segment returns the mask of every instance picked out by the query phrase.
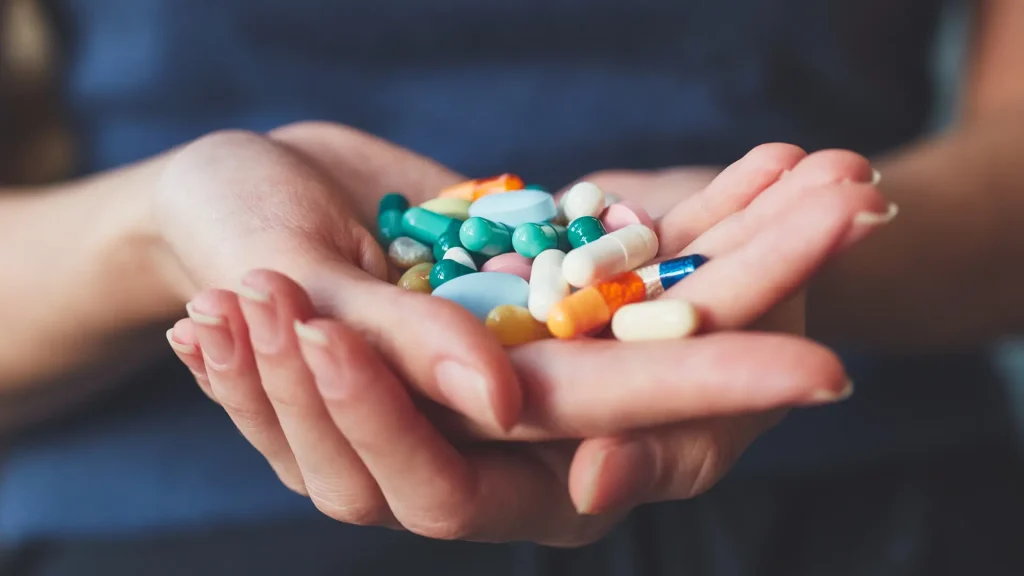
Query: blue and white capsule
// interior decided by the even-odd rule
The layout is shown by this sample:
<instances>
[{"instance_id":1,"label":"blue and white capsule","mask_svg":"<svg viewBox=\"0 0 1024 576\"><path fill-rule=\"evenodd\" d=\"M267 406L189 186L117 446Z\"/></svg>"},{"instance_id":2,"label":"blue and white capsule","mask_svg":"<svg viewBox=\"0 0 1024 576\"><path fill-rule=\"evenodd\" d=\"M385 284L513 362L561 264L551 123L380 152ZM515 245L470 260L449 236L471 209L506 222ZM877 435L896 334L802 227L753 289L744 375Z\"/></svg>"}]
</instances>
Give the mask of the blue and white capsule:
<instances>
[{"instance_id":1,"label":"blue and white capsule","mask_svg":"<svg viewBox=\"0 0 1024 576\"><path fill-rule=\"evenodd\" d=\"M639 268L634 271L643 281L646 289L648 300L656 298L686 277L690 275L709 260L706 256L698 254L692 254L664 261Z\"/></svg>"}]
</instances>

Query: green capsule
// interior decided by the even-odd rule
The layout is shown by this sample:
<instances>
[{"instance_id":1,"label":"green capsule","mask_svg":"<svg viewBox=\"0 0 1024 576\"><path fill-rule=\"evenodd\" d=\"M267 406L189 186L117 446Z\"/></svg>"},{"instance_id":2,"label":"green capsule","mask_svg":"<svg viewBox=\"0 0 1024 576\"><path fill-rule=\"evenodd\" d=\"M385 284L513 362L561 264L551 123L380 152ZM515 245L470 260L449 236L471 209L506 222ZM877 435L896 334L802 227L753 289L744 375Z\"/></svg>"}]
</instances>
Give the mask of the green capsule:
<instances>
[{"instance_id":1,"label":"green capsule","mask_svg":"<svg viewBox=\"0 0 1024 576\"><path fill-rule=\"evenodd\" d=\"M433 254L436 261L439 262L443 259L444 255L449 249L457 247L465 247L461 244L459 229L449 229L440 236L433 246Z\"/></svg>"},{"instance_id":2,"label":"green capsule","mask_svg":"<svg viewBox=\"0 0 1024 576\"><path fill-rule=\"evenodd\" d=\"M464 247L468 250L491 257L512 251L512 230L509 226L478 217L473 217L465 221L460 228L460 239Z\"/></svg>"},{"instance_id":3,"label":"green capsule","mask_svg":"<svg viewBox=\"0 0 1024 576\"><path fill-rule=\"evenodd\" d=\"M542 252L549 249L561 248L567 244L567 235L565 227L546 223L524 223L516 228L513 234L513 248L521 255L527 258L534 258Z\"/></svg>"},{"instance_id":4,"label":"green capsule","mask_svg":"<svg viewBox=\"0 0 1024 576\"><path fill-rule=\"evenodd\" d=\"M436 289L445 283L459 277L476 272L476 271L454 260L441 260L432 267L430 274L430 286L434 289Z\"/></svg>"},{"instance_id":5,"label":"green capsule","mask_svg":"<svg viewBox=\"0 0 1024 576\"><path fill-rule=\"evenodd\" d=\"M432 246L444 232L453 227L458 229L459 221L452 218L417 207L413 207L405 211L402 219L402 223L405 235L421 242Z\"/></svg>"},{"instance_id":6,"label":"green capsule","mask_svg":"<svg viewBox=\"0 0 1024 576\"><path fill-rule=\"evenodd\" d=\"M398 193L389 193L382 197L379 204L379 213L383 213L391 211L405 212L410 206L409 201L402 195Z\"/></svg>"},{"instance_id":7,"label":"green capsule","mask_svg":"<svg viewBox=\"0 0 1024 576\"><path fill-rule=\"evenodd\" d=\"M409 203L402 195L395 193L384 195L379 203L378 220L378 237L382 245L386 248L397 238L405 235L402 223L403 213L409 208Z\"/></svg>"},{"instance_id":8,"label":"green capsule","mask_svg":"<svg viewBox=\"0 0 1024 576\"><path fill-rule=\"evenodd\" d=\"M567 234L568 240L572 248L577 248L594 241L605 235L606 231L602 223L596 218L592 216L583 216L572 221L567 228Z\"/></svg>"}]
</instances>

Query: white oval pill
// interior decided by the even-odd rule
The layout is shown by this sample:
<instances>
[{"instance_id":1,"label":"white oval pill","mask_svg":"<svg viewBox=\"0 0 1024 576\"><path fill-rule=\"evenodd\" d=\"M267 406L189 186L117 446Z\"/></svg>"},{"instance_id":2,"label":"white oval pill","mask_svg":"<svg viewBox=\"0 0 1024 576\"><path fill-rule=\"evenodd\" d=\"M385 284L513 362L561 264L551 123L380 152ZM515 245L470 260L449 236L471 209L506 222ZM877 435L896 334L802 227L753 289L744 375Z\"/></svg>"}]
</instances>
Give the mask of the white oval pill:
<instances>
[{"instance_id":1,"label":"white oval pill","mask_svg":"<svg viewBox=\"0 0 1024 576\"><path fill-rule=\"evenodd\" d=\"M555 249L551 249L542 252L533 260L529 284L530 289L528 307L530 313L536 320L546 323L549 311L554 305L569 295L571 291L571 287L563 276L562 265L566 253Z\"/></svg>"},{"instance_id":2,"label":"white oval pill","mask_svg":"<svg viewBox=\"0 0 1024 576\"><path fill-rule=\"evenodd\" d=\"M453 260L474 270L478 269L476 264L472 257L466 249L461 247L451 247L445 253L442 259L449 260Z\"/></svg>"},{"instance_id":3,"label":"white oval pill","mask_svg":"<svg viewBox=\"0 0 1024 576\"><path fill-rule=\"evenodd\" d=\"M529 286L526 280L511 274L495 272L480 272L457 277L441 285L433 291L432 295L458 303L484 322L489 313L498 306L508 304L527 308L529 292Z\"/></svg>"},{"instance_id":4,"label":"white oval pill","mask_svg":"<svg viewBox=\"0 0 1024 576\"><path fill-rule=\"evenodd\" d=\"M390 245L388 251L389 258L395 266L403 269L407 269L418 264L433 261L433 256L431 248L411 238L403 236L395 239Z\"/></svg>"},{"instance_id":5,"label":"white oval pill","mask_svg":"<svg viewBox=\"0 0 1024 576\"><path fill-rule=\"evenodd\" d=\"M562 198L562 206L565 217L570 222L580 217L587 216L598 217L605 207L605 195L601 188L590 182L580 182L568 190Z\"/></svg>"},{"instance_id":6,"label":"white oval pill","mask_svg":"<svg viewBox=\"0 0 1024 576\"><path fill-rule=\"evenodd\" d=\"M491 221L505 224L514 228L524 223L549 221L557 215L557 208L553 196L546 192L535 190L522 190L484 196L474 202L469 208L468 216L484 218Z\"/></svg>"},{"instance_id":7,"label":"white oval pill","mask_svg":"<svg viewBox=\"0 0 1024 576\"><path fill-rule=\"evenodd\" d=\"M581 288L636 268L651 260L657 255L659 244L656 234L649 228L640 224L634 224L606 235L597 240L568 252L563 262L563 276L574 287Z\"/></svg>"},{"instance_id":8,"label":"white oval pill","mask_svg":"<svg viewBox=\"0 0 1024 576\"><path fill-rule=\"evenodd\" d=\"M698 316L694 307L683 300L663 298L658 300L626 305L619 309L612 318L612 330L615 337L623 341L645 341L679 339L693 334L698 326Z\"/></svg>"}]
</instances>

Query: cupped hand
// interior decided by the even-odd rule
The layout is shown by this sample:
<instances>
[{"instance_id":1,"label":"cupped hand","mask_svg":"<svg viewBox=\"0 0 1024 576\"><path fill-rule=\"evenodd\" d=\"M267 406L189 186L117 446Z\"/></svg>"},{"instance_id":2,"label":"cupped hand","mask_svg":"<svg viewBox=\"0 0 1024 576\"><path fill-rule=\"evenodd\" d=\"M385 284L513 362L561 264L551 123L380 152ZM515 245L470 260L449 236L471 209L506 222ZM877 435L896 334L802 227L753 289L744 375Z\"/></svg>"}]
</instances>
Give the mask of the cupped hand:
<instances>
[{"instance_id":1,"label":"cupped hand","mask_svg":"<svg viewBox=\"0 0 1024 576\"><path fill-rule=\"evenodd\" d=\"M274 272L256 272L247 277L241 298L228 291L208 291L192 302L195 322L181 321L172 334L172 344L215 399L223 404L291 488L310 495L322 510L340 520L364 524L398 525L432 537L506 541L524 539L565 546L594 540L627 509L641 502L689 497L709 487L758 433L777 419L776 408L832 402L847 394L845 375L833 354L807 341L776 335L731 333L703 336L680 342L625 344L611 341L543 342L520 347L510 354L525 399L519 425L508 432L479 421L456 421L410 392L388 368L391 360L365 341L366 330L341 309L327 311L343 320L322 319L302 288ZM861 169L836 163L820 181L804 178L820 168L822 155L807 158L791 147L775 146L757 150L662 219L663 255L673 255L692 242L704 241L703 251L716 257L670 296L683 296L698 305L710 329L738 328L757 320L796 291L818 265L838 249L872 231L886 206L871 185L850 183L864 180ZM239 349L229 365L210 365L208 343L226 337ZM343 161L343 151L328 147L318 154L325 165ZM407 315L405 330L430 319ZM427 296L408 294L436 307L444 305ZM734 419L730 415L759 411L757 416ZM448 339L434 324L435 340ZM494 445L487 440L521 441ZM650 176L637 175L649 187Z\"/></svg>"}]
</instances>

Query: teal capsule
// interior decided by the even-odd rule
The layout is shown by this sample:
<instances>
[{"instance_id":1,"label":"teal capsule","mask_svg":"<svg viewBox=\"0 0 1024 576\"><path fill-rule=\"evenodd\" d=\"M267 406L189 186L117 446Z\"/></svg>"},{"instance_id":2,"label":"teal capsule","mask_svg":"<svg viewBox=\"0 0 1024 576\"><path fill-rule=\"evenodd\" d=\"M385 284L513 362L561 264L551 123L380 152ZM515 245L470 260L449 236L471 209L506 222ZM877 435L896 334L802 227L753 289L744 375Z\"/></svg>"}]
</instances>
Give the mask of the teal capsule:
<instances>
[{"instance_id":1,"label":"teal capsule","mask_svg":"<svg viewBox=\"0 0 1024 576\"><path fill-rule=\"evenodd\" d=\"M517 227L513 234L513 248L521 255L528 258L534 258L542 252L549 249L558 249L567 250L568 244L566 229L562 226L545 223L526 223Z\"/></svg>"},{"instance_id":2,"label":"teal capsule","mask_svg":"<svg viewBox=\"0 0 1024 576\"><path fill-rule=\"evenodd\" d=\"M541 185L537 184L530 184L526 186L525 186L524 190L533 190L545 192L549 192L549 190L545 187Z\"/></svg>"},{"instance_id":3,"label":"teal capsule","mask_svg":"<svg viewBox=\"0 0 1024 576\"><path fill-rule=\"evenodd\" d=\"M477 271L454 260L441 260L432 267L429 280L431 287L435 289L452 279L476 272Z\"/></svg>"},{"instance_id":4,"label":"teal capsule","mask_svg":"<svg viewBox=\"0 0 1024 576\"><path fill-rule=\"evenodd\" d=\"M460 228L460 239L465 249L491 257L512 251L512 230L509 226L478 217L472 217L465 221Z\"/></svg>"},{"instance_id":5,"label":"teal capsule","mask_svg":"<svg viewBox=\"0 0 1024 576\"><path fill-rule=\"evenodd\" d=\"M381 244L387 247L397 238L405 235L402 222L404 212L409 208L409 201L399 193L390 193L380 199L378 215L378 231Z\"/></svg>"},{"instance_id":6,"label":"teal capsule","mask_svg":"<svg viewBox=\"0 0 1024 576\"><path fill-rule=\"evenodd\" d=\"M596 218L592 216L583 216L572 221L567 228L567 236L571 247L575 249L599 239L607 233L602 223Z\"/></svg>"},{"instance_id":7,"label":"teal capsule","mask_svg":"<svg viewBox=\"0 0 1024 576\"><path fill-rule=\"evenodd\" d=\"M462 243L460 237L460 231L457 227L448 230L439 237L437 242L433 246L433 253L436 262L440 262L450 248L465 248ZM470 251L471 256L478 268L489 259L486 255Z\"/></svg>"},{"instance_id":8,"label":"teal capsule","mask_svg":"<svg viewBox=\"0 0 1024 576\"><path fill-rule=\"evenodd\" d=\"M432 246L442 234L451 228L457 229L460 223L458 220L417 207L413 207L405 211L402 218L402 224L405 235L424 243Z\"/></svg>"}]
</instances>

